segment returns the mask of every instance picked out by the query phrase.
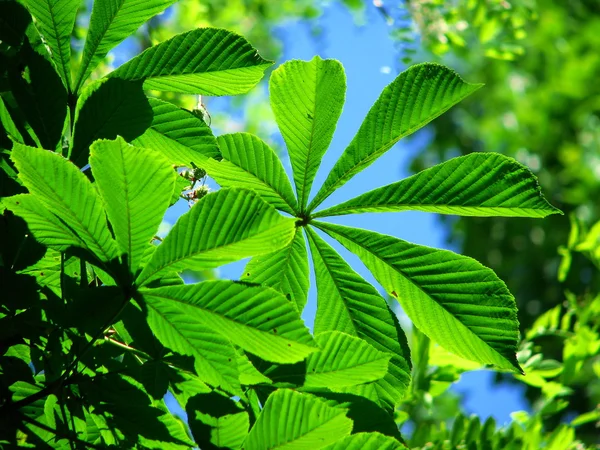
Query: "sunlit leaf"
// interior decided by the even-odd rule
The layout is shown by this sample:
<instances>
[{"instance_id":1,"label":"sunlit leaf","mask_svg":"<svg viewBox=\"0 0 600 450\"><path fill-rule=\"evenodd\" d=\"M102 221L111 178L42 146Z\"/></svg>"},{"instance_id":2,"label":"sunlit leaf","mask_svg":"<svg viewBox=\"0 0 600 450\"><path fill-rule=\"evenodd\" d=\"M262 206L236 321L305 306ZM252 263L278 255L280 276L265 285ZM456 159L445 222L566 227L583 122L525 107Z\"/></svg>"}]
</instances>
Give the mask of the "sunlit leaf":
<instances>
[{"instance_id":1,"label":"sunlit leaf","mask_svg":"<svg viewBox=\"0 0 600 450\"><path fill-rule=\"evenodd\" d=\"M204 166L208 173L213 178L223 187L239 187L254 190L266 201L275 207L290 214L294 214L297 204L292 188L284 168L274 151L265 143L256 136L246 133L236 133L219 136L217 140L223 159L219 162L212 161Z\"/></svg>"},{"instance_id":2,"label":"sunlit leaf","mask_svg":"<svg viewBox=\"0 0 600 450\"><path fill-rule=\"evenodd\" d=\"M294 220L280 215L254 192L240 189L223 189L208 195L199 201L185 214L180 218L168 235L159 246L137 280L138 284L143 284L165 271L179 271L184 269L199 270L212 268L247 257L272 252L288 244L293 235L295 228Z\"/></svg>"},{"instance_id":3,"label":"sunlit leaf","mask_svg":"<svg viewBox=\"0 0 600 450\"><path fill-rule=\"evenodd\" d=\"M391 437L380 434L380 433L373 432L371 433L358 433L344 438L329 446L325 447L326 450L365 450L369 449L386 450L393 450L404 449L408 448L395 439Z\"/></svg>"},{"instance_id":4,"label":"sunlit leaf","mask_svg":"<svg viewBox=\"0 0 600 450\"><path fill-rule=\"evenodd\" d=\"M19 172L19 177L32 194L68 226L83 241L87 248L102 262L109 262L118 256L117 246L111 235L107 225L106 216L100 197L91 183L86 177L75 165L58 154L41 149L32 148L19 144L15 144L12 151L12 158Z\"/></svg>"},{"instance_id":5,"label":"sunlit leaf","mask_svg":"<svg viewBox=\"0 0 600 450\"><path fill-rule=\"evenodd\" d=\"M285 449L296 449L307 448L318 450L350 434L352 427L352 422L345 414L346 410L329 406L322 400L308 394L304 394L290 390L279 390L270 395L261 413L244 443L244 448L248 450Z\"/></svg>"},{"instance_id":6,"label":"sunlit leaf","mask_svg":"<svg viewBox=\"0 0 600 450\"><path fill-rule=\"evenodd\" d=\"M515 301L505 285L492 271L471 258L450 252L412 244L393 237L365 230L324 223L314 223L341 243L349 250L357 254L382 286L401 303L404 310L420 330L449 351L467 359L494 365L498 368L521 372L516 356L516 348L519 335Z\"/></svg>"},{"instance_id":7,"label":"sunlit leaf","mask_svg":"<svg viewBox=\"0 0 600 450\"><path fill-rule=\"evenodd\" d=\"M282 293L296 306L298 311L302 311L307 301L309 286L309 278L308 255L305 241L302 235L302 230L298 227L291 242L285 247L273 253L254 257L246 266L242 276L243 280L271 287Z\"/></svg>"},{"instance_id":8,"label":"sunlit leaf","mask_svg":"<svg viewBox=\"0 0 600 450\"><path fill-rule=\"evenodd\" d=\"M144 80L144 89L150 89L191 94L214 95L213 96L242 94L247 92L259 82L264 72L272 63L260 57L257 52L244 38L230 31L214 28L202 28L180 34L145 51L117 69L110 75L126 80Z\"/></svg>"},{"instance_id":9,"label":"sunlit leaf","mask_svg":"<svg viewBox=\"0 0 600 450\"><path fill-rule=\"evenodd\" d=\"M363 339L380 351L391 354L392 358L389 365L389 372L383 379L368 387L387 407L393 408L402 398L410 382L410 355L407 342L403 332L385 300L374 288L362 278L344 261L342 257L310 228L308 233L315 270L317 287L317 312L315 322L315 333L334 330L343 332Z\"/></svg>"},{"instance_id":10,"label":"sunlit leaf","mask_svg":"<svg viewBox=\"0 0 600 450\"><path fill-rule=\"evenodd\" d=\"M129 145L121 137L114 141L103 140L95 142L91 147L90 164L118 245L122 253L127 254L130 273L135 274L151 239L155 235L168 207L176 176L168 161L158 153Z\"/></svg>"},{"instance_id":11,"label":"sunlit leaf","mask_svg":"<svg viewBox=\"0 0 600 450\"><path fill-rule=\"evenodd\" d=\"M465 83L453 70L437 64L425 63L411 66L386 87L365 118L358 132L335 165L309 207L311 211L348 180L371 164L403 137L417 130L481 87L482 85Z\"/></svg>"},{"instance_id":12,"label":"sunlit leaf","mask_svg":"<svg viewBox=\"0 0 600 450\"><path fill-rule=\"evenodd\" d=\"M304 386L309 387L315 386L320 387L345 387L375 381L385 376L388 370L388 363L392 355L379 351L366 341L344 333L334 331L316 334L315 339L321 350L308 357L306 367L306 378Z\"/></svg>"},{"instance_id":13,"label":"sunlit leaf","mask_svg":"<svg viewBox=\"0 0 600 450\"><path fill-rule=\"evenodd\" d=\"M313 181L323 156L329 146L344 103L346 86L343 66L336 60L322 59L316 55L310 62L296 60L286 62L273 72L270 79L270 99L277 123L286 143L294 174L294 179L301 209L305 209Z\"/></svg>"},{"instance_id":14,"label":"sunlit leaf","mask_svg":"<svg viewBox=\"0 0 600 450\"><path fill-rule=\"evenodd\" d=\"M80 4L80 0L23 0L25 5L36 19L36 25L44 39L45 43L51 49L50 54L57 70L65 85L69 92L71 89L71 72L70 68L71 58L71 34L73 30L78 8Z\"/></svg>"},{"instance_id":15,"label":"sunlit leaf","mask_svg":"<svg viewBox=\"0 0 600 450\"><path fill-rule=\"evenodd\" d=\"M77 78L75 91L78 91L91 72L108 53L108 52L133 33L150 18L161 12L178 0L95 0L93 4L88 31Z\"/></svg>"},{"instance_id":16,"label":"sunlit leaf","mask_svg":"<svg viewBox=\"0 0 600 450\"><path fill-rule=\"evenodd\" d=\"M148 99L152 109L153 117L150 127L133 141L134 144L161 152L172 164L190 167L192 162L199 167L203 167L204 161L208 158L218 157L220 153L215 139L210 128L200 119L190 112L165 101L153 98Z\"/></svg>"},{"instance_id":17,"label":"sunlit leaf","mask_svg":"<svg viewBox=\"0 0 600 450\"><path fill-rule=\"evenodd\" d=\"M143 290L144 299L149 308L166 318L176 327L180 324L189 327L196 323L203 325L222 335L236 345L269 361L281 363L293 363L301 360L318 349L307 329L292 305L280 294L272 289L260 286L250 286L226 280L217 280L195 284Z\"/></svg>"},{"instance_id":18,"label":"sunlit leaf","mask_svg":"<svg viewBox=\"0 0 600 450\"><path fill-rule=\"evenodd\" d=\"M469 216L505 216L542 218L560 211L548 203L543 196L537 180L530 170L515 160L496 153L475 153L452 159L400 181L368 192L353 199L315 214L313 217L330 216L357 213L414 210Z\"/></svg>"}]
</instances>

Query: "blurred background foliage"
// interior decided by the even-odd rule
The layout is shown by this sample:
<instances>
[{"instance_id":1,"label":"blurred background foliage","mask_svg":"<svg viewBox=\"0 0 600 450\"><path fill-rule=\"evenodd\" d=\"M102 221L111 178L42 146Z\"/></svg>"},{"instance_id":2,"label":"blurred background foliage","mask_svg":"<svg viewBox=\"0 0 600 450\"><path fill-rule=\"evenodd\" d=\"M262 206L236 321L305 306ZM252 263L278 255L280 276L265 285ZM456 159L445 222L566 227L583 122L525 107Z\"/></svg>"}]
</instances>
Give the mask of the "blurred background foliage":
<instances>
[{"instance_id":1,"label":"blurred background foliage","mask_svg":"<svg viewBox=\"0 0 600 450\"><path fill-rule=\"evenodd\" d=\"M373 1L371 6L360 0L343 0L358 25L368 19L365 9L374 7L382 15L398 53L398 70L413 62L438 61L456 69L468 81L486 83L483 93L469 98L422 130L429 144L412 160L411 169L417 171L453 157L479 151L494 151L513 157L528 166L538 177L548 200L565 212L565 216L552 216L543 221L524 219L439 217L451 247L493 268L510 287L518 302L523 340L519 357L528 375L506 379L525 383L533 413L514 413L512 424L498 429L494 423L457 415L460 409L458 398L446 388L464 371L476 368L439 353L418 330L412 336L416 370L412 394L397 417L409 432L411 446L427 448L450 448L461 443L470 448L561 449L578 448L577 438L590 445L600 445L600 357L600 201L600 3L596 0L449 0ZM283 49L276 30L290 20L302 20L319 42L319 18L328 3L315 0L183 0L139 30L134 40L121 44L137 52L176 33L199 26L215 26L231 29L247 37L265 57L279 61ZM268 136L275 131L265 84L250 95L229 100L240 114L210 116L213 125L220 132L243 130ZM167 98L185 107L209 115L211 100L180 96ZM81 31L86 26L84 10L77 25Z\"/></svg>"}]
</instances>

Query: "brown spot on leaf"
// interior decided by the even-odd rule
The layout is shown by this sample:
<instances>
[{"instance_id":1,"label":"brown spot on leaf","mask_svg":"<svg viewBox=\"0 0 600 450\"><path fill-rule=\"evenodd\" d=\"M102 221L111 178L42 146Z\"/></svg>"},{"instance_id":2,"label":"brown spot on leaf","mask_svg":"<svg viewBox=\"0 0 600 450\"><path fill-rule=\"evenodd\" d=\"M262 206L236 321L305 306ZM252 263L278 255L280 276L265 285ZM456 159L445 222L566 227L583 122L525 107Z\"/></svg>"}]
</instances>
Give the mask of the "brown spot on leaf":
<instances>
[{"instance_id":1,"label":"brown spot on leaf","mask_svg":"<svg viewBox=\"0 0 600 450\"><path fill-rule=\"evenodd\" d=\"M391 291L391 295L397 298L398 298L398 296L396 292L395 291Z\"/></svg>"}]
</instances>

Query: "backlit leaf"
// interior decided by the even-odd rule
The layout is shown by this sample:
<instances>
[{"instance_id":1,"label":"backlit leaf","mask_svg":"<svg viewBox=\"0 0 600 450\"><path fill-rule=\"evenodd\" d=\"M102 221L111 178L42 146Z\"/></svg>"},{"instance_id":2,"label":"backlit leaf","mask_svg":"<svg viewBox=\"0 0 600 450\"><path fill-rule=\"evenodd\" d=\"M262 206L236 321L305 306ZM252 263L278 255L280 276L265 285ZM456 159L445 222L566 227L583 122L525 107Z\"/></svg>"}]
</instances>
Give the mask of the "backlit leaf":
<instances>
[{"instance_id":1,"label":"backlit leaf","mask_svg":"<svg viewBox=\"0 0 600 450\"><path fill-rule=\"evenodd\" d=\"M214 28L201 28L180 34L145 51L117 69L110 75L126 80L143 80L145 89L193 94L212 95L233 95L246 93L260 81L264 72L272 63L259 56L257 52L244 38L230 31Z\"/></svg>"},{"instance_id":2,"label":"backlit leaf","mask_svg":"<svg viewBox=\"0 0 600 450\"><path fill-rule=\"evenodd\" d=\"M246 266L242 276L243 280L271 287L282 293L296 306L298 311L302 311L307 301L309 286L309 278L308 255L301 228L297 227L291 242L285 247L273 253L254 257Z\"/></svg>"},{"instance_id":3,"label":"backlit leaf","mask_svg":"<svg viewBox=\"0 0 600 450\"><path fill-rule=\"evenodd\" d=\"M251 430L244 444L245 450L260 450L275 449L286 450L307 448L318 450L350 434L352 427L352 420L346 417L344 409L328 406L323 400L308 394L304 394L287 389L276 391L270 395L260 415Z\"/></svg>"},{"instance_id":4,"label":"backlit leaf","mask_svg":"<svg viewBox=\"0 0 600 450\"><path fill-rule=\"evenodd\" d=\"M438 64L426 63L411 66L386 87L365 118L358 132L335 165L309 207L311 211L348 180L371 164L403 137L417 130L481 87L481 84L466 84L454 71Z\"/></svg>"},{"instance_id":5,"label":"backlit leaf","mask_svg":"<svg viewBox=\"0 0 600 450\"><path fill-rule=\"evenodd\" d=\"M294 174L294 179L301 209L305 209L313 181L324 154L329 146L344 103L346 86L344 70L340 62L328 59L324 60L317 56L309 62L296 60L286 62L273 72L270 79L270 99L277 123L286 143Z\"/></svg>"},{"instance_id":6,"label":"backlit leaf","mask_svg":"<svg viewBox=\"0 0 600 450\"><path fill-rule=\"evenodd\" d=\"M211 329L245 350L269 361L281 363L293 363L301 360L318 349L307 329L292 305L280 294L273 289L260 286L250 286L227 280L218 280L189 285L182 285L155 289L143 290L144 299L148 307L164 317L168 317L173 325L183 324L187 327L197 323Z\"/></svg>"},{"instance_id":7,"label":"backlit leaf","mask_svg":"<svg viewBox=\"0 0 600 450\"><path fill-rule=\"evenodd\" d=\"M357 254L382 286L401 303L404 310L420 330L449 351L464 358L514 371L521 371L516 358L516 348L519 335L515 301L505 285L492 271L471 258L446 251L412 244L393 237L365 230L318 222L317 226L339 241L349 250Z\"/></svg>"},{"instance_id":8,"label":"backlit leaf","mask_svg":"<svg viewBox=\"0 0 600 450\"><path fill-rule=\"evenodd\" d=\"M95 142L91 148L90 164L118 245L122 253L127 254L130 273L135 274L151 239L155 235L168 207L176 176L168 161L158 153L129 145L120 137L114 141L103 140Z\"/></svg>"},{"instance_id":9,"label":"backlit leaf","mask_svg":"<svg viewBox=\"0 0 600 450\"><path fill-rule=\"evenodd\" d=\"M208 269L251 256L272 252L287 245L292 237L295 229L294 219L284 217L266 203L255 192L238 189L222 189L201 199L185 214L177 222L173 228L157 249L137 280L138 284L143 284L164 272L180 271L184 269L197 270Z\"/></svg>"},{"instance_id":10,"label":"backlit leaf","mask_svg":"<svg viewBox=\"0 0 600 450\"><path fill-rule=\"evenodd\" d=\"M472 153L437 165L398 182L373 190L348 201L314 214L314 217L339 215L356 213L413 210L468 216L504 216L541 218L560 212L546 201L542 194L536 178L529 169L511 158L495 153Z\"/></svg>"}]
</instances>

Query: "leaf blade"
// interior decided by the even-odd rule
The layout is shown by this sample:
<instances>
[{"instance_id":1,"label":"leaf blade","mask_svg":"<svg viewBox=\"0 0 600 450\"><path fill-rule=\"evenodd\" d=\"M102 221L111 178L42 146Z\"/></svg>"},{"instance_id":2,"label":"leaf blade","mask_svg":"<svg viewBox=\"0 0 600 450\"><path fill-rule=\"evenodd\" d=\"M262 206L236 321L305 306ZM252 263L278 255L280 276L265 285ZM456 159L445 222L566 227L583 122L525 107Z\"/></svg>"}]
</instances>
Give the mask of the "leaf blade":
<instances>
[{"instance_id":1,"label":"leaf blade","mask_svg":"<svg viewBox=\"0 0 600 450\"><path fill-rule=\"evenodd\" d=\"M169 234L158 247L137 280L138 285L142 285L165 271L175 271L183 269L200 270L214 267L250 256L271 252L286 245L293 236L295 225L293 220L280 215L254 192L240 189L222 189L204 197L179 219ZM219 230L213 234L212 229Z\"/></svg>"},{"instance_id":2,"label":"leaf blade","mask_svg":"<svg viewBox=\"0 0 600 450\"><path fill-rule=\"evenodd\" d=\"M211 28L200 28L179 35L150 48L112 72L110 76L128 80L144 80L144 88L181 93L208 95L233 95L246 93L262 79L263 73L272 63L260 57L254 48L242 37L226 30Z\"/></svg>"},{"instance_id":3,"label":"leaf blade","mask_svg":"<svg viewBox=\"0 0 600 450\"><path fill-rule=\"evenodd\" d=\"M96 139L114 139L119 135L129 142L142 134L150 126L152 119L152 110L139 82L133 82L105 78L86 87L76 104L74 133L68 157L80 167L84 167L88 163L90 146Z\"/></svg>"},{"instance_id":4,"label":"leaf blade","mask_svg":"<svg viewBox=\"0 0 600 450\"><path fill-rule=\"evenodd\" d=\"M109 51L135 31L150 18L161 12L178 0L97 0L93 4L89 28L84 47L80 66L77 77L75 92L78 92L83 83L101 60L107 55Z\"/></svg>"},{"instance_id":5,"label":"leaf blade","mask_svg":"<svg viewBox=\"0 0 600 450\"><path fill-rule=\"evenodd\" d=\"M204 166L210 176L223 187L240 187L254 190L269 203L275 207L290 214L294 215L297 207L297 203L289 180L279 159L273 150L261 139L249 133L235 133L218 136L217 140L223 159L219 162L211 161Z\"/></svg>"},{"instance_id":6,"label":"leaf blade","mask_svg":"<svg viewBox=\"0 0 600 450\"><path fill-rule=\"evenodd\" d=\"M133 140L133 144L161 152L174 165L191 167L191 162L202 168L206 158L215 158L221 156L215 139L210 128L200 119L193 114L168 102L149 97L148 101L152 109L153 115L152 122L145 132Z\"/></svg>"},{"instance_id":7,"label":"leaf blade","mask_svg":"<svg viewBox=\"0 0 600 450\"><path fill-rule=\"evenodd\" d=\"M25 5L37 20L36 25L45 39L44 40L51 50L50 54L55 64L56 69L64 82L68 92L71 92L71 74L70 70L71 48L71 34L74 26L79 4L79 0L24 0Z\"/></svg>"},{"instance_id":8,"label":"leaf blade","mask_svg":"<svg viewBox=\"0 0 600 450\"><path fill-rule=\"evenodd\" d=\"M361 259L386 290L399 300L404 309L417 327L444 348L464 358L514 371L521 371L516 358L516 350L519 333L515 301L505 285L493 272L473 259L447 251L421 246L370 231L319 222L315 225L339 241Z\"/></svg>"},{"instance_id":9,"label":"leaf blade","mask_svg":"<svg viewBox=\"0 0 600 450\"><path fill-rule=\"evenodd\" d=\"M121 137L114 141L107 140L97 141L92 145L90 153L90 164L117 241L122 253L127 254L130 273L135 275L150 241L156 232L168 207L176 176L168 161L157 153L127 144Z\"/></svg>"},{"instance_id":10,"label":"leaf blade","mask_svg":"<svg viewBox=\"0 0 600 450\"><path fill-rule=\"evenodd\" d=\"M308 356L306 366L306 372L305 387L319 387L336 388L352 386L379 380L385 376L388 370L388 363L392 355L380 351L376 349L366 341L348 334L334 331L316 334L315 341L321 346L321 350Z\"/></svg>"},{"instance_id":11,"label":"leaf blade","mask_svg":"<svg viewBox=\"0 0 600 450\"><path fill-rule=\"evenodd\" d=\"M467 84L454 71L438 64L425 63L414 65L400 74L391 84L386 87L367 115L354 139L346 149L329 174L326 180L308 208L311 211L343 184L374 161L393 146L399 140L420 128L481 87L483 85Z\"/></svg>"},{"instance_id":12,"label":"leaf blade","mask_svg":"<svg viewBox=\"0 0 600 450\"><path fill-rule=\"evenodd\" d=\"M309 62L296 60L286 62L274 71L270 79L270 96L272 108L278 125L286 143L294 174L294 180L301 210L305 208L313 181L323 156L329 146L344 103L346 86L343 66L338 61L328 59L324 60L316 56Z\"/></svg>"},{"instance_id":13,"label":"leaf blade","mask_svg":"<svg viewBox=\"0 0 600 450\"><path fill-rule=\"evenodd\" d=\"M455 214L465 216L481 216L528 217L542 218L560 212L548 203L542 194L536 178L527 168L511 158L496 153L474 153L444 162L398 182L371 191L338 205L316 213L313 217L320 217L369 212L416 210L446 214Z\"/></svg>"},{"instance_id":14,"label":"leaf blade","mask_svg":"<svg viewBox=\"0 0 600 450\"><path fill-rule=\"evenodd\" d=\"M173 286L163 288L143 290L145 302L164 315L177 316L187 324L192 322L202 324L249 352L253 353L266 360L281 363L294 363L300 361L318 349L299 316L292 306L283 296L272 289L259 286L248 286L227 280L217 280L188 285Z\"/></svg>"},{"instance_id":15,"label":"leaf blade","mask_svg":"<svg viewBox=\"0 0 600 450\"><path fill-rule=\"evenodd\" d=\"M298 227L290 244L278 251L269 254L254 257L247 265L241 279L247 281L271 287L285 295L296 307L298 311L302 311L308 299L309 283L309 276L308 255L305 242L300 228Z\"/></svg>"},{"instance_id":16,"label":"leaf blade","mask_svg":"<svg viewBox=\"0 0 600 450\"><path fill-rule=\"evenodd\" d=\"M19 172L19 177L32 194L70 227L81 239L90 251L102 262L109 262L118 256L117 247L109 232L104 211L101 200L91 183L77 167L60 155L46 150L29 147L15 143L13 147L11 156Z\"/></svg>"},{"instance_id":17,"label":"leaf blade","mask_svg":"<svg viewBox=\"0 0 600 450\"><path fill-rule=\"evenodd\" d=\"M317 450L350 434L352 427L352 421L344 415L347 410L329 406L321 400L308 394L303 394L290 390L278 390L269 396L265 406L245 441L244 447L249 450L309 448Z\"/></svg>"},{"instance_id":18,"label":"leaf blade","mask_svg":"<svg viewBox=\"0 0 600 450\"><path fill-rule=\"evenodd\" d=\"M392 357L389 366L389 373L380 381L372 385L377 396L383 401L385 406L393 408L403 397L410 382L411 372L410 353L406 339L393 314L377 290L358 275L343 259L340 255L311 229L307 229L317 284L317 312L314 329L315 333L334 330L343 332L363 339L380 351L390 353Z\"/></svg>"}]
</instances>

